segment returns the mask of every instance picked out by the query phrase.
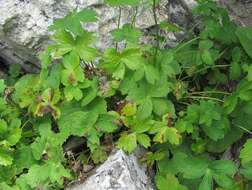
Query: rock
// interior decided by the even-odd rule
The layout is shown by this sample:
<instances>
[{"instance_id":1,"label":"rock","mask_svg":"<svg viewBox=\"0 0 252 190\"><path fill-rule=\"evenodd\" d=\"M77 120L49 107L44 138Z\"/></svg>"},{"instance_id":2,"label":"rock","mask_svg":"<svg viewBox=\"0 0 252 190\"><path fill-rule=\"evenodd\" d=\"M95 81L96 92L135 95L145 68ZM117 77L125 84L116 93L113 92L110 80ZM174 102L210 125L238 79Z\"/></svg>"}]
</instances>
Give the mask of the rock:
<instances>
[{"instance_id":1,"label":"rock","mask_svg":"<svg viewBox=\"0 0 252 190\"><path fill-rule=\"evenodd\" d=\"M191 11L197 4L195 0L169 0L168 7L168 17L170 21L170 22L175 23L180 26L184 28L187 28L192 22L192 18Z\"/></svg>"},{"instance_id":2,"label":"rock","mask_svg":"<svg viewBox=\"0 0 252 190\"><path fill-rule=\"evenodd\" d=\"M219 0L221 4L225 5L228 9L232 18L239 24L243 26L252 26L252 0Z\"/></svg>"},{"instance_id":3,"label":"rock","mask_svg":"<svg viewBox=\"0 0 252 190\"><path fill-rule=\"evenodd\" d=\"M55 19L63 17L70 11L76 9L89 8L96 9L98 16L98 24L90 24L86 25L86 30L94 31L98 36L99 41L95 45L101 49L112 45L111 36L107 36L111 30L115 29L117 25L117 20L119 12L118 8L112 8L105 5L102 0L66 0L62 1L56 0L6 0L0 0L0 55L8 64L17 63L21 65L25 70L32 71L37 71L39 68L39 60L36 58L38 53L49 43L48 34L49 36L48 26L52 24ZM136 25L141 28L147 28L155 24L153 17L152 7L145 5L138 8ZM127 7L122 9L121 25L125 23L131 22L132 16L135 10L131 8ZM167 13L166 4L167 0L162 0L157 12L159 21L167 19Z\"/></svg>"},{"instance_id":4,"label":"rock","mask_svg":"<svg viewBox=\"0 0 252 190\"><path fill-rule=\"evenodd\" d=\"M86 180L83 184L76 185L72 187L68 188L68 190L154 190L153 183L152 185L152 180L148 177L146 173L146 169L138 163L139 154L141 154L141 151L138 151L134 154L128 156L121 150L117 150L110 155L107 161L97 168L93 174L89 177Z\"/></svg>"}]
</instances>

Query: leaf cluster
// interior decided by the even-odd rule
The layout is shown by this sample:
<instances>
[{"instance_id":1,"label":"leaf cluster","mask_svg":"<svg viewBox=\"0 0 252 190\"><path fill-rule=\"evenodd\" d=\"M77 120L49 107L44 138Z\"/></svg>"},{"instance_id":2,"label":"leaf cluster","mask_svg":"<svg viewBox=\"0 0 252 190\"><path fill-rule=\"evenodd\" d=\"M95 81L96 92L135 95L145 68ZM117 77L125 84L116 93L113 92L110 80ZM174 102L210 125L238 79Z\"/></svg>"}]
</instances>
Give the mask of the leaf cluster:
<instances>
[{"instance_id":1,"label":"leaf cluster","mask_svg":"<svg viewBox=\"0 0 252 190\"><path fill-rule=\"evenodd\" d=\"M79 176L70 164L72 160L86 164L97 164L106 160L107 155L115 145L130 154L140 145L148 151L141 161L151 167L156 166L156 187L161 190L248 190L252 188L252 143L251 139L252 105L252 27L239 27L231 21L226 10L209 0L198 0L198 6L194 12L196 18L201 17L197 24L199 33L188 32L188 38L179 43L174 48L164 49L155 45L143 44L139 42L143 34L134 24L136 14L132 16L132 22L117 28L111 32L116 45L102 52L94 47L95 39L94 35L83 28L83 24L96 21L96 13L91 10L74 11L65 17L56 21L50 28L55 33L50 37L54 41L40 56L42 71L38 74L27 74L19 78L19 73L13 68L9 80L0 80L0 189L14 190L47 189L63 189L67 180L74 180ZM107 5L117 7L130 6L134 9L142 3L135 0L106 0ZM223 153L233 148L233 144L243 143L246 137L246 141L239 155L228 160L223 158ZM64 147L72 137L84 140L81 150L77 153L72 150L66 151ZM161 22L158 26L160 30L167 30L171 32L178 32L183 29L171 23ZM154 37L159 44L163 43L159 30ZM152 4L154 9L159 1L144 1L144 3ZM118 49L118 43L123 43L125 47Z\"/></svg>"}]
</instances>

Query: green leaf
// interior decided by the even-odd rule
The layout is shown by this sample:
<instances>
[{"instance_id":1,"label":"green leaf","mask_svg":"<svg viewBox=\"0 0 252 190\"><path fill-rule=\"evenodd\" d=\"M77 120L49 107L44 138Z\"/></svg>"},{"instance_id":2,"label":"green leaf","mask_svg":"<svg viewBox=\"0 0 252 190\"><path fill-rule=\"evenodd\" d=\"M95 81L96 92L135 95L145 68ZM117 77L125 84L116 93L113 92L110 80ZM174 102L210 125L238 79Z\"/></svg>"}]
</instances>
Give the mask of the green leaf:
<instances>
[{"instance_id":1,"label":"green leaf","mask_svg":"<svg viewBox=\"0 0 252 190\"><path fill-rule=\"evenodd\" d=\"M152 102L151 98L148 97L144 100L143 101L138 108L137 113L137 118L142 119L142 120L147 118L151 115L153 108Z\"/></svg>"},{"instance_id":2,"label":"green leaf","mask_svg":"<svg viewBox=\"0 0 252 190\"><path fill-rule=\"evenodd\" d=\"M76 67L80 65L80 60L78 54L76 52L72 52L64 56L63 63L63 64L66 69L73 69L73 71Z\"/></svg>"},{"instance_id":3,"label":"green leaf","mask_svg":"<svg viewBox=\"0 0 252 190\"><path fill-rule=\"evenodd\" d=\"M91 157L95 164L102 163L105 161L106 161L107 157L107 155L105 151L101 148L98 148L96 149L92 152Z\"/></svg>"},{"instance_id":4,"label":"green leaf","mask_svg":"<svg viewBox=\"0 0 252 190\"><path fill-rule=\"evenodd\" d=\"M0 166L0 181L1 181L0 183L4 181L5 182L8 184L13 184L14 177L15 179L16 177L17 172L15 166L11 165L9 166Z\"/></svg>"},{"instance_id":5,"label":"green leaf","mask_svg":"<svg viewBox=\"0 0 252 190\"><path fill-rule=\"evenodd\" d=\"M116 79L117 80L123 79L125 74L125 65L121 64L119 64L116 68L114 72L113 73L112 77Z\"/></svg>"},{"instance_id":6,"label":"green leaf","mask_svg":"<svg viewBox=\"0 0 252 190\"><path fill-rule=\"evenodd\" d=\"M80 111L76 111L67 115L62 115L57 122L62 135L63 135L62 140L65 140L68 136L73 135L79 136L83 136L85 131L88 127L93 125L93 121L88 118L88 116L87 112Z\"/></svg>"},{"instance_id":7,"label":"green leaf","mask_svg":"<svg viewBox=\"0 0 252 190\"><path fill-rule=\"evenodd\" d=\"M225 134L224 138L217 141L211 141L207 143L207 150L210 152L217 153L221 153L223 152L235 142L241 138L243 133L239 128L235 127L236 128L232 128L232 130L230 130Z\"/></svg>"},{"instance_id":8,"label":"green leaf","mask_svg":"<svg viewBox=\"0 0 252 190\"><path fill-rule=\"evenodd\" d=\"M152 133L156 133L153 140L155 142L164 143L168 141L169 142L172 144L177 145L179 145L181 140L181 135L179 134L177 129L172 127L168 127L167 124L161 122L157 122L157 124L153 126L150 132Z\"/></svg>"},{"instance_id":9,"label":"green leaf","mask_svg":"<svg viewBox=\"0 0 252 190\"><path fill-rule=\"evenodd\" d=\"M248 162L252 161L252 139L248 139L244 145L242 151L241 149L240 158L241 160L243 165L248 163Z\"/></svg>"},{"instance_id":10,"label":"green leaf","mask_svg":"<svg viewBox=\"0 0 252 190\"><path fill-rule=\"evenodd\" d=\"M234 185L234 182L232 178L228 176L224 175L214 175L214 178L217 184L221 186L221 187L230 188Z\"/></svg>"},{"instance_id":11,"label":"green leaf","mask_svg":"<svg viewBox=\"0 0 252 190\"><path fill-rule=\"evenodd\" d=\"M229 128L229 122L227 118L223 118L223 119L218 121L214 121L213 120L212 125L208 126L202 126L203 131L205 132L207 136L209 136L212 140L216 141L220 139L224 138L224 136L226 132Z\"/></svg>"},{"instance_id":12,"label":"green leaf","mask_svg":"<svg viewBox=\"0 0 252 190\"><path fill-rule=\"evenodd\" d=\"M0 134L3 133L5 133L7 130L7 123L4 121L6 120L0 119Z\"/></svg>"},{"instance_id":13,"label":"green leaf","mask_svg":"<svg viewBox=\"0 0 252 190\"><path fill-rule=\"evenodd\" d=\"M201 55L202 60L205 64L209 65L213 65L214 61L210 52L211 51L205 50L203 50L203 53Z\"/></svg>"},{"instance_id":14,"label":"green leaf","mask_svg":"<svg viewBox=\"0 0 252 190\"><path fill-rule=\"evenodd\" d=\"M156 183L157 186L159 190L188 190L186 187L180 184L179 183L178 179L173 175L169 174L168 173L165 177L160 175L157 175L155 179Z\"/></svg>"},{"instance_id":15,"label":"green leaf","mask_svg":"<svg viewBox=\"0 0 252 190\"><path fill-rule=\"evenodd\" d=\"M36 91L38 90L39 84L39 80L38 76L29 74L24 76L15 84L15 91L13 95L13 98L16 103L20 105L21 109L22 108L29 106L35 100L36 96Z\"/></svg>"},{"instance_id":16,"label":"green leaf","mask_svg":"<svg viewBox=\"0 0 252 190\"><path fill-rule=\"evenodd\" d=\"M138 1L140 0L105 0L105 3L109 4L111 6L123 6L127 5L134 6L138 6L140 2Z\"/></svg>"},{"instance_id":17,"label":"green leaf","mask_svg":"<svg viewBox=\"0 0 252 190\"><path fill-rule=\"evenodd\" d=\"M77 68L76 66L76 68L72 70L73 69L66 69L62 70L61 76L61 80L64 85L67 86L71 85L76 86L77 86L79 82L84 82L85 79L83 70L82 69L79 65Z\"/></svg>"},{"instance_id":18,"label":"green leaf","mask_svg":"<svg viewBox=\"0 0 252 190\"><path fill-rule=\"evenodd\" d=\"M133 27L129 24L124 24L122 28L113 30L112 33L114 40L118 42L125 40L128 42L133 43L137 43L142 33L141 32L138 28L135 28Z\"/></svg>"},{"instance_id":19,"label":"green leaf","mask_svg":"<svg viewBox=\"0 0 252 190\"><path fill-rule=\"evenodd\" d=\"M6 141L7 139L8 143L8 144L12 146L19 142L20 138L21 138L22 130L21 128L15 128L9 131Z\"/></svg>"},{"instance_id":20,"label":"green leaf","mask_svg":"<svg viewBox=\"0 0 252 190\"><path fill-rule=\"evenodd\" d=\"M116 78L122 78L122 77L125 73L125 68L119 65L121 65L122 64L131 70L136 70L143 66L145 60L144 60L140 51L138 50L140 49L132 48L126 48L120 53L119 51L118 53L116 49L107 49L104 53L103 57L103 61L101 63L101 68L102 68L106 71L111 74ZM114 75L114 71L116 71L116 74Z\"/></svg>"},{"instance_id":21,"label":"green leaf","mask_svg":"<svg viewBox=\"0 0 252 190\"><path fill-rule=\"evenodd\" d=\"M207 124L205 125L210 126L212 124L213 120L219 120L221 119L220 108L214 102L210 101L201 101L200 106L200 117L199 124Z\"/></svg>"},{"instance_id":22,"label":"green leaf","mask_svg":"<svg viewBox=\"0 0 252 190\"><path fill-rule=\"evenodd\" d=\"M247 179L252 180L252 162L248 162L250 163L244 165L242 169L240 170L242 175L246 177Z\"/></svg>"},{"instance_id":23,"label":"green leaf","mask_svg":"<svg viewBox=\"0 0 252 190\"><path fill-rule=\"evenodd\" d=\"M53 35L53 39L57 42L57 44L53 46L52 51L53 58L60 58L68 53L73 53L74 55L78 55L82 60L87 61L92 61L96 59L97 53L98 53L96 49L91 47L91 46L95 39L92 33L83 30L81 34L75 38L74 39L72 35L69 31L61 30L56 32L57 33ZM74 59L76 64L76 57ZM76 67L72 67L72 71L74 68Z\"/></svg>"},{"instance_id":24,"label":"green leaf","mask_svg":"<svg viewBox=\"0 0 252 190\"><path fill-rule=\"evenodd\" d=\"M168 113L169 115L170 116L174 118L176 117L175 109L173 103L170 101L164 98L152 98L153 108L154 113L158 115L158 116L162 116Z\"/></svg>"},{"instance_id":25,"label":"green leaf","mask_svg":"<svg viewBox=\"0 0 252 190\"><path fill-rule=\"evenodd\" d=\"M230 95L232 96L228 96L225 98L224 105L223 105L227 114L229 114L234 111L235 108L238 102L238 97L235 95Z\"/></svg>"},{"instance_id":26,"label":"green leaf","mask_svg":"<svg viewBox=\"0 0 252 190\"><path fill-rule=\"evenodd\" d=\"M92 10L85 9L79 12L76 11L72 12L70 12L66 17L59 19L58 19L54 22L55 23L48 28L51 30L60 30L62 29L73 32L74 35L81 35L83 31L81 23L85 23L92 22L96 21L96 13Z\"/></svg>"},{"instance_id":27,"label":"green leaf","mask_svg":"<svg viewBox=\"0 0 252 190\"><path fill-rule=\"evenodd\" d=\"M252 27L241 27L237 29L236 34L238 37L240 42L244 49L251 58L252 58L252 42L251 44L252 38Z\"/></svg>"},{"instance_id":28,"label":"green leaf","mask_svg":"<svg viewBox=\"0 0 252 190\"><path fill-rule=\"evenodd\" d=\"M1 183L0 181L0 189L7 190L21 190L16 186L9 186L7 183L3 182Z\"/></svg>"},{"instance_id":29,"label":"green leaf","mask_svg":"<svg viewBox=\"0 0 252 190\"><path fill-rule=\"evenodd\" d=\"M96 97L98 98L96 98L89 104L85 107L85 111L90 113L91 115L93 114L97 115L99 114L103 114L107 113L107 103L104 99L100 98Z\"/></svg>"},{"instance_id":30,"label":"green leaf","mask_svg":"<svg viewBox=\"0 0 252 190\"><path fill-rule=\"evenodd\" d=\"M24 146L20 147L15 153L14 160L14 162L17 168L18 173L23 171L23 169L27 169L31 167L32 165L37 164L37 162L34 157L33 155L31 146Z\"/></svg>"},{"instance_id":31,"label":"green leaf","mask_svg":"<svg viewBox=\"0 0 252 190\"><path fill-rule=\"evenodd\" d=\"M150 84L154 84L156 80L160 79L159 78L159 75L158 70L153 66L155 65L147 64L146 64L144 68L145 72L145 77L148 83L149 82Z\"/></svg>"},{"instance_id":32,"label":"green leaf","mask_svg":"<svg viewBox=\"0 0 252 190\"><path fill-rule=\"evenodd\" d=\"M11 152L8 150L4 148L1 148L0 146L0 167L1 165L6 166L11 165L13 161L13 157L11 156Z\"/></svg>"},{"instance_id":33,"label":"green leaf","mask_svg":"<svg viewBox=\"0 0 252 190\"><path fill-rule=\"evenodd\" d=\"M42 155L44 152L46 148L46 143L47 143L45 138L37 138L31 145L33 155L36 160L40 160Z\"/></svg>"},{"instance_id":34,"label":"green leaf","mask_svg":"<svg viewBox=\"0 0 252 190\"><path fill-rule=\"evenodd\" d=\"M199 46L200 50L208 50L213 47L214 44L213 43L211 40L203 40L199 42Z\"/></svg>"},{"instance_id":35,"label":"green leaf","mask_svg":"<svg viewBox=\"0 0 252 190\"><path fill-rule=\"evenodd\" d=\"M66 86L68 87L64 88L64 93L67 101L70 101L74 99L78 101L82 99L83 95L82 91L77 87L71 86Z\"/></svg>"},{"instance_id":36,"label":"green leaf","mask_svg":"<svg viewBox=\"0 0 252 190\"><path fill-rule=\"evenodd\" d=\"M97 58L98 54L98 50L94 48L91 47L92 43L96 40L95 39L92 34L92 33L87 32L83 32L83 34L82 35L77 37L75 41L74 50L78 53L80 58L85 61L93 61Z\"/></svg>"},{"instance_id":37,"label":"green leaf","mask_svg":"<svg viewBox=\"0 0 252 190\"><path fill-rule=\"evenodd\" d=\"M237 62L233 62L231 65L230 70L230 78L233 80L235 80L239 78L241 74L242 70L241 72L241 67L240 66Z\"/></svg>"},{"instance_id":38,"label":"green leaf","mask_svg":"<svg viewBox=\"0 0 252 190\"><path fill-rule=\"evenodd\" d=\"M201 182L199 186L199 190L212 190L213 183L212 179L212 175L210 170L207 170L207 171Z\"/></svg>"},{"instance_id":39,"label":"green leaf","mask_svg":"<svg viewBox=\"0 0 252 190\"><path fill-rule=\"evenodd\" d=\"M132 70L136 70L140 68L143 64L144 60L139 49L136 49L133 48L129 49L125 49L121 54L121 60L128 68Z\"/></svg>"},{"instance_id":40,"label":"green leaf","mask_svg":"<svg viewBox=\"0 0 252 190\"><path fill-rule=\"evenodd\" d=\"M102 131L107 133L111 133L115 131L117 129L117 125L115 123L115 117L111 115L107 114L101 114L98 119L95 125L96 125L97 129L98 129Z\"/></svg>"},{"instance_id":41,"label":"green leaf","mask_svg":"<svg viewBox=\"0 0 252 190\"><path fill-rule=\"evenodd\" d=\"M123 108L121 112L123 116L124 115L127 117L135 115L137 111L137 107L136 103L127 103Z\"/></svg>"},{"instance_id":42,"label":"green leaf","mask_svg":"<svg viewBox=\"0 0 252 190\"><path fill-rule=\"evenodd\" d=\"M244 65L243 68L248 74L247 75L247 79L248 81L252 81L252 66L250 65Z\"/></svg>"},{"instance_id":43,"label":"green leaf","mask_svg":"<svg viewBox=\"0 0 252 190\"><path fill-rule=\"evenodd\" d=\"M59 163L47 162L46 164L40 165L34 165L30 168L28 173L21 176L20 178L24 180L30 187L35 188L41 185L43 185L43 186L50 182L54 183L56 182L62 185L63 185L63 177L70 178L71 176L68 170L67 170Z\"/></svg>"},{"instance_id":44,"label":"green leaf","mask_svg":"<svg viewBox=\"0 0 252 190\"><path fill-rule=\"evenodd\" d=\"M93 127L89 127L87 131L88 147L90 148L91 152L92 152L100 146L100 134L97 129Z\"/></svg>"},{"instance_id":45,"label":"green leaf","mask_svg":"<svg viewBox=\"0 0 252 190\"><path fill-rule=\"evenodd\" d=\"M210 167L212 171L213 170L215 174L221 175L225 175L234 176L234 175L237 171L237 168L234 162L230 160L215 160L214 162L213 160L209 166L209 169Z\"/></svg>"},{"instance_id":46,"label":"green leaf","mask_svg":"<svg viewBox=\"0 0 252 190\"><path fill-rule=\"evenodd\" d=\"M137 139L138 143L142 145L142 146L146 148L150 147L151 144L150 143L151 140L149 136L145 134L141 133L142 134L137 134Z\"/></svg>"},{"instance_id":47,"label":"green leaf","mask_svg":"<svg viewBox=\"0 0 252 190\"><path fill-rule=\"evenodd\" d=\"M6 87L5 83L3 79L0 79L0 95L3 94Z\"/></svg>"},{"instance_id":48,"label":"green leaf","mask_svg":"<svg viewBox=\"0 0 252 190\"><path fill-rule=\"evenodd\" d=\"M189 157L185 159L185 164L183 168L183 177L189 179L196 179L202 177L205 173L207 169L209 164L209 160L205 157L203 156L199 156L197 157Z\"/></svg>"},{"instance_id":49,"label":"green leaf","mask_svg":"<svg viewBox=\"0 0 252 190\"><path fill-rule=\"evenodd\" d=\"M161 56L157 58L159 58L159 62L161 63L161 72L164 72L167 76L172 77L181 72L181 69L179 64L175 59L174 53L173 53L170 51L165 51L160 55Z\"/></svg>"},{"instance_id":50,"label":"green leaf","mask_svg":"<svg viewBox=\"0 0 252 190\"><path fill-rule=\"evenodd\" d=\"M97 96L97 92L98 94L96 87L92 88L94 87L90 87L90 88L84 90L83 93L84 98L82 99L81 104L83 106L85 106L92 102Z\"/></svg>"},{"instance_id":51,"label":"green leaf","mask_svg":"<svg viewBox=\"0 0 252 190\"><path fill-rule=\"evenodd\" d=\"M151 120L147 120L141 121L138 120L134 121L134 123L135 124L132 129L133 129L133 131L139 134L142 133L149 131L150 129L153 125L153 121Z\"/></svg>"},{"instance_id":52,"label":"green leaf","mask_svg":"<svg viewBox=\"0 0 252 190\"><path fill-rule=\"evenodd\" d=\"M137 137L136 133L132 133L130 134L125 134L119 138L118 143L118 147L122 149L128 153L130 153L132 152L136 149L137 145Z\"/></svg>"},{"instance_id":53,"label":"green leaf","mask_svg":"<svg viewBox=\"0 0 252 190\"><path fill-rule=\"evenodd\" d=\"M183 166L185 163L185 158L187 158L188 157L186 153L178 151L174 153L172 158L165 157L165 158L159 161L158 162L158 167L160 171L160 173L168 173L176 175L178 173L183 171Z\"/></svg>"}]
</instances>

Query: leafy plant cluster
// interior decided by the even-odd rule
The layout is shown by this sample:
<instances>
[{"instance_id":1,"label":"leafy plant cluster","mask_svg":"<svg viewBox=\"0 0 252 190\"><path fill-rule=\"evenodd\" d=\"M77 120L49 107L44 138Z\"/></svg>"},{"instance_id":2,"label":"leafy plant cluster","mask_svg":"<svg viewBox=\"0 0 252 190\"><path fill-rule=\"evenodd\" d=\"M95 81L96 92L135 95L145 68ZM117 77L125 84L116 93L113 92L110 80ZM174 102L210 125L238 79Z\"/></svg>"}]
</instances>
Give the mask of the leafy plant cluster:
<instances>
[{"instance_id":1,"label":"leafy plant cluster","mask_svg":"<svg viewBox=\"0 0 252 190\"><path fill-rule=\"evenodd\" d=\"M136 15L132 15L132 22L120 27L120 18L118 18L119 27L112 32L116 47L107 48L103 53L94 47L95 35L82 28L82 24L97 21L96 13L91 10L74 11L65 17L56 21L50 28L54 33L51 37L54 42L40 56L42 68L40 74L27 74L18 79L19 74L14 69L9 80L0 80L0 189L9 190L52 189L61 189L68 180L73 180L78 177L69 164L71 159L80 160L86 163L92 162L96 164L104 161L113 144L130 154L140 145L149 150L141 160L147 166L156 168L155 182L158 190L250 190L252 186L252 140L251 135L252 125L252 27L239 27L231 21L226 10L209 0L199 0L194 13L200 19L191 31L186 31L186 38L175 47L170 49L162 49L160 44L164 43L158 29L154 37L158 43L154 45L138 43L143 34L134 24ZM85 148L75 154L69 154L63 147L72 137L85 138ZM143 3L136 0L107 0L108 5L117 7L120 11L124 5L136 8ZM168 22L163 22L155 27L169 32L179 32L180 28ZM153 14L156 20L155 8L159 5L157 0L143 2L153 7ZM244 146L241 151L232 151L236 145ZM224 152L232 152L231 158L226 158ZM118 49L118 43L124 43L124 48Z\"/></svg>"}]
</instances>

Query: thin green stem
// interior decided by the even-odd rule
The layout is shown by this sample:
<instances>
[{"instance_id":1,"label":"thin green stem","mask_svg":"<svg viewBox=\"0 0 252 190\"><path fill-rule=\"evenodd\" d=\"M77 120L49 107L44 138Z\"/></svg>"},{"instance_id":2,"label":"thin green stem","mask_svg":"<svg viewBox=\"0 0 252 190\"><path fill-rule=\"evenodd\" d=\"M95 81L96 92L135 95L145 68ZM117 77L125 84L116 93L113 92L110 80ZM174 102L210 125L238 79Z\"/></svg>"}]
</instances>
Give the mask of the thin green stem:
<instances>
[{"instance_id":1,"label":"thin green stem","mask_svg":"<svg viewBox=\"0 0 252 190\"><path fill-rule=\"evenodd\" d=\"M252 132L242 126L236 124L234 125L245 131L249 134L252 135Z\"/></svg>"},{"instance_id":2,"label":"thin green stem","mask_svg":"<svg viewBox=\"0 0 252 190\"><path fill-rule=\"evenodd\" d=\"M193 38L193 39L186 42L180 46L176 49L175 50L174 52L176 53L188 45L199 39L201 37L197 37Z\"/></svg>"},{"instance_id":3,"label":"thin green stem","mask_svg":"<svg viewBox=\"0 0 252 190\"><path fill-rule=\"evenodd\" d=\"M121 24L121 20L122 10L121 6L119 6L119 14L118 18L117 29L119 29ZM118 42L116 42L116 48L118 51Z\"/></svg>"},{"instance_id":4,"label":"thin green stem","mask_svg":"<svg viewBox=\"0 0 252 190\"><path fill-rule=\"evenodd\" d=\"M224 101L220 99L212 97L204 96L187 96L182 98L183 99L188 99L186 98L191 99L203 99L212 100L216 101L221 102L223 103Z\"/></svg>"},{"instance_id":5,"label":"thin green stem","mask_svg":"<svg viewBox=\"0 0 252 190\"><path fill-rule=\"evenodd\" d=\"M197 74L204 71L208 69L219 68L225 67L229 67L231 65L213 65L215 66L211 66L200 69L193 73L193 75ZM185 77L184 77L180 80L184 80L190 78L191 78L191 76L187 76Z\"/></svg>"},{"instance_id":6,"label":"thin green stem","mask_svg":"<svg viewBox=\"0 0 252 190\"><path fill-rule=\"evenodd\" d=\"M153 0L153 4L152 8L154 20L156 28L156 46L155 53L155 57L154 58L156 63L156 58L160 44L159 43L159 33L158 22L156 10L156 0Z\"/></svg>"},{"instance_id":7,"label":"thin green stem","mask_svg":"<svg viewBox=\"0 0 252 190\"><path fill-rule=\"evenodd\" d=\"M136 18L138 13L138 7L135 7L135 13L132 18L131 26L134 27L136 22Z\"/></svg>"},{"instance_id":8,"label":"thin green stem","mask_svg":"<svg viewBox=\"0 0 252 190\"><path fill-rule=\"evenodd\" d=\"M232 94L227 92L221 91L202 91L198 92L193 92L189 93L190 95L197 94L221 94L228 95Z\"/></svg>"},{"instance_id":9,"label":"thin green stem","mask_svg":"<svg viewBox=\"0 0 252 190\"><path fill-rule=\"evenodd\" d=\"M21 126L22 130L27 124L28 122L29 124L30 120L29 118L26 122L25 120L25 124L24 122L23 125Z\"/></svg>"}]
</instances>

